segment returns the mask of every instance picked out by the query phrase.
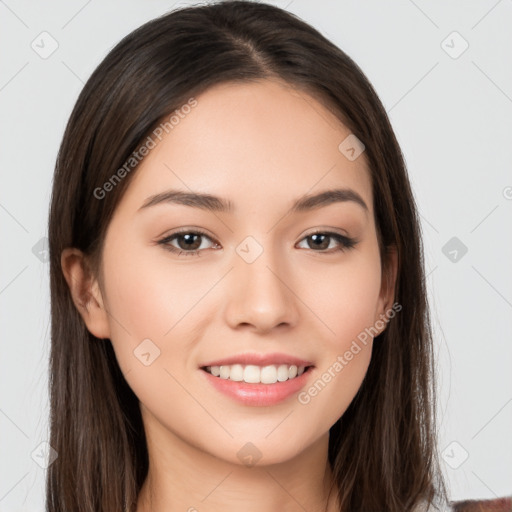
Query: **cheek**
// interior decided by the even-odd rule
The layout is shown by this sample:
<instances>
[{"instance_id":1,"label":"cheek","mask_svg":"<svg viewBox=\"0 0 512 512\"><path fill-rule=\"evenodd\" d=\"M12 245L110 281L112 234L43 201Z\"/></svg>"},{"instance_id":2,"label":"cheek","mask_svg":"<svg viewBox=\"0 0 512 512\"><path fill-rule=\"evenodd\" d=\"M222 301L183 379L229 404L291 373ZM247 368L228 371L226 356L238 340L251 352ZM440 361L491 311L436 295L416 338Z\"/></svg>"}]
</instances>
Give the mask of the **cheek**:
<instances>
[{"instance_id":1,"label":"cheek","mask_svg":"<svg viewBox=\"0 0 512 512\"><path fill-rule=\"evenodd\" d=\"M381 285L380 264L378 252L370 251L362 251L339 263L323 267L320 271L318 266L305 271L300 281L301 285L300 295L315 314L324 327L320 332L325 333L323 337L332 349L345 350L345 346L361 332L373 325L376 319Z\"/></svg>"},{"instance_id":2,"label":"cheek","mask_svg":"<svg viewBox=\"0 0 512 512\"><path fill-rule=\"evenodd\" d=\"M154 360L150 367L154 369L159 366L170 369L186 365L184 359L188 352L187 344L191 343L190 325L198 308L194 307L207 290L206 284L201 284L201 275L173 270L161 254L156 258L150 257L156 252L165 250L160 248L143 249L127 252L127 248L118 241L112 243L112 249L116 242L115 250L105 251L104 272L108 277L105 291L111 334L111 339L120 366L125 374L136 369L138 373L144 366L138 357L141 350L145 354L149 352L149 360ZM172 340L173 350L171 354L168 346ZM183 354L183 358L176 357L177 354Z\"/></svg>"},{"instance_id":3,"label":"cheek","mask_svg":"<svg viewBox=\"0 0 512 512\"><path fill-rule=\"evenodd\" d=\"M326 333L322 338L321 359L309 386L298 395L298 401L304 409L305 416L313 423L320 421L322 429L327 430L342 416L356 395L363 381L371 359L373 340L371 328L374 326L380 283L379 273L371 264L355 267L351 273L339 273L332 278L338 281L322 284L324 290L330 290L326 298L319 297L314 303L321 316L322 321L330 328L322 330Z\"/></svg>"},{"instance_id":4,"label":"cheek","mask_svg":"<svg viewBox=\"0 0 512 512\"><path fill-rule=\"evenodd\" d=\"M118 253L111 252L104 260L105 275L109 276L105 291L108 298L109 318L112 345L119 365L129 386L149 412L160 414L163 420L167 411L187 406L187 398L180 383L184 382L190 367L190 351L195 339L191 325L197 318L197 310L194 306L208 289L206 285L200 286L194 280L201 278L184 272L169 272L170 266L165 264L165 258L151 258L147 252L141 251L140 255L132 251L129 258L121 256L123 248L120 244ZM188 408L188 421L203 421L200 408Z\"/></svg>"},{"instance_id":5,"label":"cheek","mask_svg":"<svg viewBox=\"0 0 512 512\"><path fill-rule=\"evenodd\" d=\"M202 272L191 272L169 263L165 256L163 248L156 247L131 253L129 258L117 257L113 252L105 263L105 271L109 276L109 282L106 291L112 314L117 321L110 322L116 332L121 334L123 330L119 323L124 327L124 335L128 331L134 339L141 340L145 338L160 340L173 336L174 332L179 329L181 323L190 323L190 315L193 316L195 307L214 282L215 276L209 276ZM123 247L119 246L119 255Z\"/></svg>"},{"instance_id":6,"label":"cheek","mask_svg":"<svg viewBox=\"0 0 512 512\"><path fill-rule=\"evenodd\" d=\"M310 431L327 431L344 414L359 390L363 381L371 358L372 340L365 344L359 343L354 345L348 344L347 350L338 352L331 357L324 366L317 368L307 387L299 393L297 399L302 417L309 418L307 422L312 424Z\"/></svg>"},{"instance_id":7,"label":"cheek","mask_svg":"<svg viewBox=\"0 0 512 512\"><path fill-rule=\"evenodd\" d=\"M316 293L310 293L308 298L325 328L323 329L321 362L316 370L310 386L298 395L298 400L309 418L321 418L323 428L326 429L333 425L345 411L352 401L360 387L370 363L373 343L372 332L376 320L381 281L379 256L377 250L358 253L347 265L336 265L321 273L316 271L314 280Z\"/></svg>"}]
</instances>

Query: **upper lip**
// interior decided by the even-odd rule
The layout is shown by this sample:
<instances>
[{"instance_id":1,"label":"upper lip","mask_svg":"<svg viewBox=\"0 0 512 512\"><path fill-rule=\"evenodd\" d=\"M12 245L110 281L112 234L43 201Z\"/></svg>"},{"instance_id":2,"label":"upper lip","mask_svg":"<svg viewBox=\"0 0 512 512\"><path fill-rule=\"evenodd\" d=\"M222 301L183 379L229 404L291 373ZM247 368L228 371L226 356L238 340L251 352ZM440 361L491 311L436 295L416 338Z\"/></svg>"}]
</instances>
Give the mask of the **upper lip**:
<instances>
[{"instance_id":1,"label":"upper lip","mask_svg":"<svg viewBox=\"0 0 512 512\"><path fill-rule=\"evenodd\" d=\"M312 366L311 362L294 356L282 353L259 354L253 353L244 353L217 360L213 360L201 365L201 367L212 366L225 366L237 364L246 365L266 366L269 365L279 365L283 364L301 366L305 367Z\"/></svg>"}]
</instances>

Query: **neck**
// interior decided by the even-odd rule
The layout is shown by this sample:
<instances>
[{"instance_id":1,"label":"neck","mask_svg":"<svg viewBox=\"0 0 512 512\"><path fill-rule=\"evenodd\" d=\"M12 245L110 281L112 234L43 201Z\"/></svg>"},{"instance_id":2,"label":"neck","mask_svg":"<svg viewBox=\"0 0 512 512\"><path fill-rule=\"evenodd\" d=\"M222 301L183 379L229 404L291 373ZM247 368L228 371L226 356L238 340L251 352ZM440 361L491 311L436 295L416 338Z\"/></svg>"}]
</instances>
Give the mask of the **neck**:
<instances>
[{"instance_id":1,"label":"neck","mask_svg":"<svg viewBox=\"0 0 512 512\"><path fill-rule=\"evenodd\" d=\"M162 426L157 427L153 424L145 426L150 465L148 473L138 497L137 512L171 512L175 511L202 512L213 510L255 512L260 510L291 512L334 512L340 510L335 487L329 492L334 481L328 459L328 433L292 459L277 464L265 465L257 463L251 467L220 459L184 441Z\"/></svg>"}]
</instances>

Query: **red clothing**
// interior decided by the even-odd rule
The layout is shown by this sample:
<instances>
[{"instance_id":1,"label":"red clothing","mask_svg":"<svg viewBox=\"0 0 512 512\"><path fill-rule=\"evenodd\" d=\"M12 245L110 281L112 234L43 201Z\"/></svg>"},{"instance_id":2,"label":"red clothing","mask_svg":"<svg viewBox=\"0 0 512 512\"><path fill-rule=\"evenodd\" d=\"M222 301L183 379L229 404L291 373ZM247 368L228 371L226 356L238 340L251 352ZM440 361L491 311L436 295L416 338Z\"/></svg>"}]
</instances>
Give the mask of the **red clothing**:
<instances>
[{"instance_id":1,"label":"red clothing","mask_svg":"<svg viewBox=\"0 0 512 512\"><path fill-rule=\"evenodd\" d=\"M489 500L469 500L450 502L453 508L453 512L512 512L512 497L505 497Z\"/></svg>"}]
</instances>

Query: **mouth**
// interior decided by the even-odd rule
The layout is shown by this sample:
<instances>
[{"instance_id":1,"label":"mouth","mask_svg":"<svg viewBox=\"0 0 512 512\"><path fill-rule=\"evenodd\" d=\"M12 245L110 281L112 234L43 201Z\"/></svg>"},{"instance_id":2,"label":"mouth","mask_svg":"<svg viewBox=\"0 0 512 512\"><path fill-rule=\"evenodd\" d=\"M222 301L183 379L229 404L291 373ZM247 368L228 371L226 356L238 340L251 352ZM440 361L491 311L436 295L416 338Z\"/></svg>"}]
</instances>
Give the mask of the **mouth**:
<instances>
[{"instance_id":1,"label":"mouth","mask_svg":"<svg viewBox=\"0 0 512 512\"><path fill-rule=\"evenodd\" d=\"M308 372L314 366L310 365L299 366L292 364L268 365L262 366L247 364L232 364L230 365L220 365L204 366L200 369L217 378L237 382L243 382L249 384L264 384L269 385L293 380Z\"/></svg>"}]
</instances>

